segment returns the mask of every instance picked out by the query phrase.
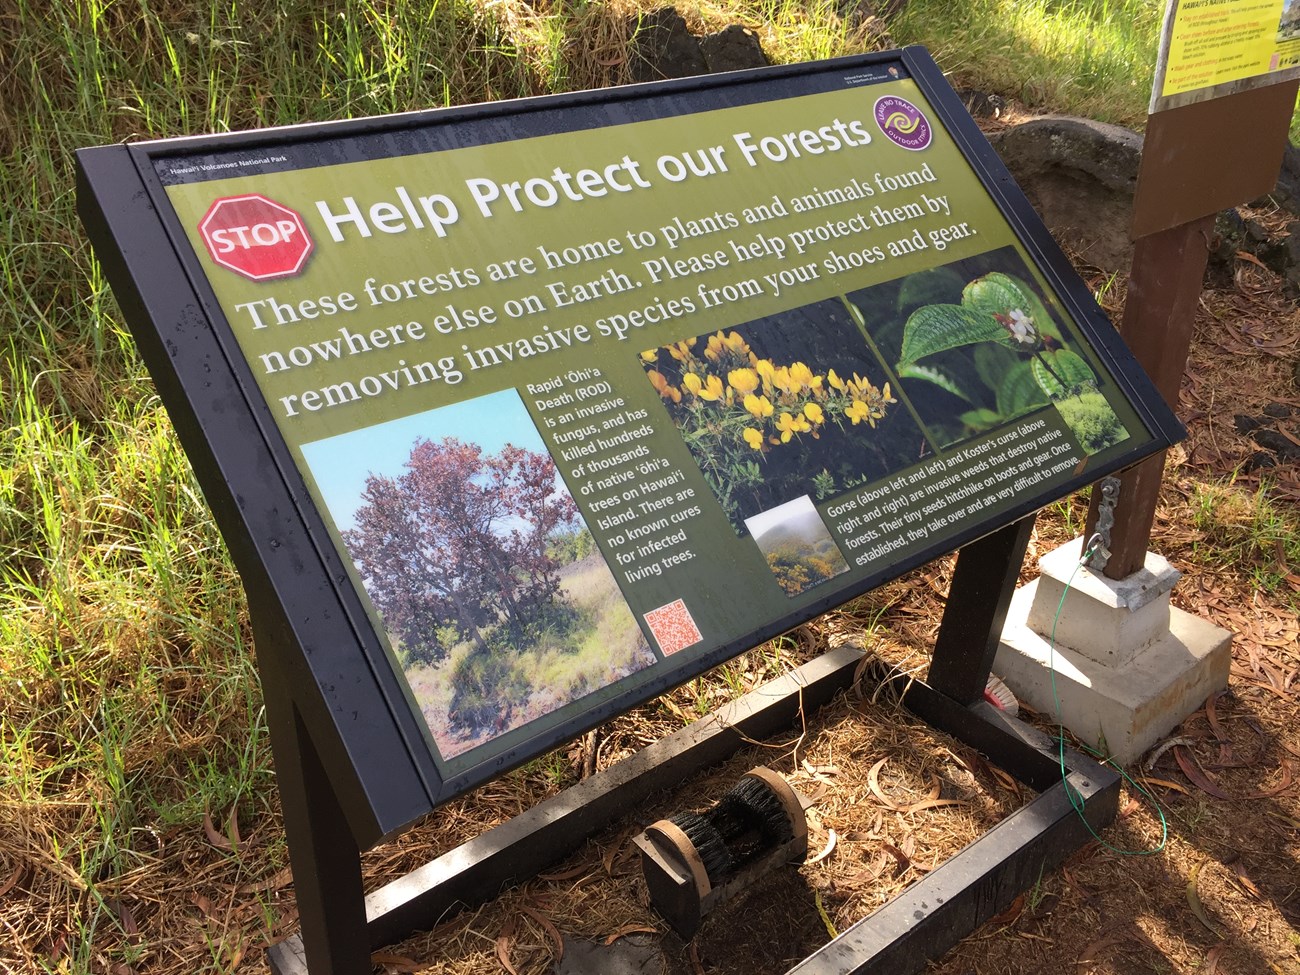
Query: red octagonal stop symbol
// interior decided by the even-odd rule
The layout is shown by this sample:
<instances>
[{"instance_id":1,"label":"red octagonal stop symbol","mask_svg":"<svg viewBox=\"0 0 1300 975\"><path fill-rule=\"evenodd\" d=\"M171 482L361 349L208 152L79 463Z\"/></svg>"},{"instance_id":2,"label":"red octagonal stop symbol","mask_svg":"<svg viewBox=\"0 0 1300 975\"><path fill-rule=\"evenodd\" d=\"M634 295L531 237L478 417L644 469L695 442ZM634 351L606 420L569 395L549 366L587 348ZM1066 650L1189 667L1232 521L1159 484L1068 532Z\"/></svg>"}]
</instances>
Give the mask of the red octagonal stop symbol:
<instances>
[{"instance_id":1,"label":"red octagonal stop symbol","mask_svg":"<svg viewBox=\"0 0 1300 975\"><path fill-rule=\"evenodd\" d=\"M300 214L257 193L239 196L220 198L213 202L200 224L199 229L209 254L216 263L255 281L270 280L299 274L314 246Z\"/></svg>"}]
</instances>

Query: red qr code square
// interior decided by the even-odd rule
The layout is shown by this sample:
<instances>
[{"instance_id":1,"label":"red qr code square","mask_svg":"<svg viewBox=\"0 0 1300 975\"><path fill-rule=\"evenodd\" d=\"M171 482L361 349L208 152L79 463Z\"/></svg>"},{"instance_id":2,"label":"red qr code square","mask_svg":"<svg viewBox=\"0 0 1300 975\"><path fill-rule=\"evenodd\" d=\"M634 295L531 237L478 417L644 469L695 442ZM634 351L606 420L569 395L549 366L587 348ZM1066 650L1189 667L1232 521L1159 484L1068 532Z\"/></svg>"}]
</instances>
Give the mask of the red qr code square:
<instances>
[{"instance_id":1,"label":"red qr code square","mask_svg":"<svg viewBox=\"0 0 1300 975\"><path fill-rule=\"evenodd\" d=\"M664 655L675 653L700 641L702 636L683 600L679 599L646 613L644 618Z\"/></svg>"}]
</instances>

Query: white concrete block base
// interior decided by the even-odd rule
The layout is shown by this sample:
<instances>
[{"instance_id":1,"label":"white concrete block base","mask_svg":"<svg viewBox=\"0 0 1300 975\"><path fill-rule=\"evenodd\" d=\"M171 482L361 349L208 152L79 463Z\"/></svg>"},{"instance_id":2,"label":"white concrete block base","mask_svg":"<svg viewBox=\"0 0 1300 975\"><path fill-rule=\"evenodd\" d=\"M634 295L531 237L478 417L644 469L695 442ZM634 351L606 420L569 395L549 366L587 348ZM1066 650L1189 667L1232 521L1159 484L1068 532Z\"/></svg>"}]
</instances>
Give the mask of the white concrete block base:
<instances>
[{"instance_id":1,"label":"white concrete block base","mask_svg":"<svg viewBox=\"0 0 1300 975\"><path fill-rule=\"evenodd\" d=\"M1041 577L1018 590L1013 598L993 669L1025 704L1049 717L1058 718L1076 736L1122 764L1135 760L1201 705L1210 694L1227 686L1230 663L1231 632L1169 605L1169 594L1179 575L1163 558L1149 553L1143 569L1120 581L1082 567L1075 572L1083 542L1078 539L1040 558ZM1060 608L1053 648L1050 636Z\"/></svg>"}]
</instances>

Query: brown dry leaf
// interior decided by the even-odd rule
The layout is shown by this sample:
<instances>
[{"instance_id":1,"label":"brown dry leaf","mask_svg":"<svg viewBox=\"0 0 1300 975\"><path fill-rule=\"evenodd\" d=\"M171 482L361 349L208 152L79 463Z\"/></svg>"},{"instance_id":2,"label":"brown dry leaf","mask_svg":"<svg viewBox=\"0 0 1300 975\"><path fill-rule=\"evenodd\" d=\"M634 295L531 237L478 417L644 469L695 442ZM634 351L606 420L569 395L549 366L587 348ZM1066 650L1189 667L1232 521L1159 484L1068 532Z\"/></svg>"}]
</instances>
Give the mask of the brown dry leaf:
<instances>
[{"instance_id":1,"label":"brown dry leaf","mask_svg":"<svg viewBox=\"0 0 1300 975\"><path fill-rule=\"evenodd\" d=\"M227 962L227 966L228 970L233 971L237 969L244 956L244 947L242 937L231 950Z\"/></svg>"},{"instance_id":2,"label":"brown dry leaf","mask_svg":"<svg viewBox=\"0 0 1300 975\"><path fill-rule=\"evenodd\" d=\"M696 719L688 714L679 706L675 703L669 695L659 697L658 702L668 709L672 713L686 724L691 723Z\"/></svg>"},{"instance_id":3,"label":"brown dry leaf","mask_svg":"<svg viewBox=\"0 0 1300 975\"><path fill-rule=\"evenodd\" d=\"M384 951L372 952L371 959L372 965L384 965L397 972L415 973L423 966L414 960L408 957Z\"/></svg>"},{"instance_id":4,"label":"brown dry leaf","mask_svg":"<svg viewBox=\"0 0 1300 975\"><path fill-rule=\"evenodd\" d=\"M55 937L50 950L49 957L50 963L57 963L63 955L68 939L68 932L62 931Z\"/></svg>"},{"instance_id":5,"label":"brown dry leaf","mask_svg":"<svg viewBox=\"0 0 1300 975\"><path fill-rule=\"evenodd\" d=\"M1021 892L1006 909L990 918L990 922L1005 926L1014 923L1022 913L1026 902L1026 895Z\"/></svg>"},{"instance_id":6,"label":"brown dry leaf","mask_svg":"<svg viewBox=\"0 0 1300 975\"><path fill-rule=\"evenodd\" d=\"M1143 786L1154 786L1179 792L1185 795L1191 795L1190 790L1178 783L1165 779L1149 777L1143 777L1139 780Z\"/></svg>"},{"instance_id":7,"label":"brown dry leaf","mask_svg":"<svg viewBox=\"0 0 1300 975\"><path fill-rule=\"evenodd\" d=\"M1208 931L1216 937L1220 937L1219 933L1211 923L1200 898L1198 888L1198 882L1203 864L1199 863L1192 867L1186 887L1186 898L1192 912Z\"/></svg>"},{"instance_id":8,"label":"brown dry leaf","mask_svg":"<svg viewBox=\"0 0 1300 975\"><path fill-rule=\"evenodd\" d=\"M557 882L575 879L585 873L590 868L585 863L567 870L556 873L541 873L537 875L537 879L547 882Z\"/></svg>"},{"instance_id":9,"label":"brown dry leaf","mask_svg":"<svg viewBox=\"0 0 1300 975\"><path fill-rule=\"evenodd\" d=\"M293 883L292 867L285 866L266 879L241 885L237 889L240 894L249 894L281 890Z\"/></svg>"},{"instance_id":10,"label":"brown dry leaf","mask_svg":"<svg viewBox=\"0 0 1300 975\"><path fill-rule=\"evenodd\" d=\"M140 930L131 910L121 899L109 897L105 899L105 903L117 916L128 939L133 942L139 938Z\"/></svg>"},{"instance_id":11,"label":"brown dry leaf","mask_svg":"<svg viewBox=\"0 0 1300 975\"><path fill-rule=\"evenodd\" d=\"M209 841L214 847L226 851L232 851L232 844L230 839L219 831L214 825L209 811L205 809L203 820L203 829Z\"/></svg>"},{"instance_id":12,"label":"brown dry leaf","mask_svg":"<svg viewBox=\"0 0 1300 975\"><path fill-rule=\"evenodd\" d=\"M1197 786L1214 797L1230 801L1236 799L1254 800L1274 797L1289 789L1293 784L1293 772L1290 762L1284 758L1281 762L1282 782L1273 788L1246 793L1239 797L1231 795L1218 786L1217 782L1197 765L1193 756L1181 746L1176 746L1173 751L1179 765L1186 776Z\"/></svg>"},{"instance_id":13,"label":"brown dry leaf","mask_svg":"<svg viewBox=\"0 0 1300 975\"><path fill-rule=\"evenodd\" d=\"M972 775L976 774L976 766L970 761L963 757L957 752L950 748L941 748L941 752L945 753L953 759L956 764Z\"/></svg>"},{"instance_id":14,"label":"brown dry leaf","mask_svg":"<svg viewBox=\"0 0 1300 975\"><path fill-rule=\"evenodd\" d=\"M1095 941L1085 947L1075 963L1081 970L1079 975L1083 975L1084 966L1090 967L1099 960L1099 955L1108 948L1124 942L1127 938L1114 936L1106 936Z\"/></svg>"},{"instance_id":15,"label":"brown dry leaf","mask_svg":"<svg viewBox=\"0 0 1300 975\"><path fill-rule=\"evenodd\" d=\"M1210 949L1205 958L1204 975L1214 975L1217 971L1220 957L1225 950L1227 946L1221 943Z\"/></svg>"},{"instance_id":16,"label":"brown dry leaf","mask_svg":"<svg viewBox=\"0 0 1300 975\"><path fill-rule=\"evenodd\" d=\"M244 845L242 838L239 831L237 812L238 808L237 804L232 805L227 822L226 835L230 841L235 852L243 849Z\"/></svg>"},{"instance_id":17,"label":"brown dry leaf","mask_svg":"<svg viewBox=\"0 0 1300 975\"><path fill-rule=\"evenodd\" d=\"M1281 761L1282 775L1282 782L1274 788L1249 793L1243 796L1244 799L1261 799L1274 797L1289 789L1293 783L1292 767L1288 760L1284 759Z\"/></svg>"},{"instance_id":18,"label":"brown dry leaf","mask_svg":"<svg viewBox=\"0 0 1300 975\"><path fill-rule=\"evenodd\" d=\"M1236 860L1230 864L1234 877L1238 884L1251 895L1257 899L1261 898L1261 892L1257 886L1251 879L1246 871L1245 865L1239 860Z\"/></svg>"},{"instance_id":19,"label":"brown dry leaf","mask_svg":"<svg viewBox=\"0 0 1300 975\"><path fill-rule=\"evenodd\" d=\"M522 912L537 922L545 931L556 947L552 955L556 963L562 961L564 953L564 945L563 938L557 928L552 921L540 912L530 907L521 907Z\"/></svg>"},{"instance_id":20,"label":"brown dry leaf","mask_svg":"<svg viewBox=\"0 0 1300 975\"><path fill-rule=\"evenodd\" d=\"M1300 820L1275 810L1269 810L1265 811L1270 815L1288 825L1294 829L1300 830Z\"/></svg>"},{"instance_id":21,"label":"brown dry leaf","mask_svg":"<svg viewBox=\"0 0 1300 975\"><path fill-rule=\"evenodd\" d=\"M829 785L825 780L814 781L811 788L803 788L800 790L805 799L810 803L815 803L824 797L831 790Z\"/></svg>"},{"instance_id":22,"label":"brown dry leaf","mask_svg":"<svg viewBox=\"0 0 1300 975\"><path fill-rule=\"evenodd\" d=\"M0 887L0 898L2 898L14 888L23 874L23 868L22 864L17 864L13 871Z\"/></svg>"},{"instance_id":23,"label":"brown dry leaf","mask_svg":"<svg viewBox=\"0 0 1300 975\"><path fill-rule=\"evenodd\" d=\"M911 865L910 858L899 848L888 842L884 842L881 846L883 851L887 853L894 858L896 864L893 876L896 878L902 875Z\"/></svg>"},{"instance_id":24,"label":"brown dry leaf","mask_svg":"<svg viewBox=\"0 0 1300 975\"><path fill-rule=\"evenodd\" d=\"M1179 766L1190 781L1203 791L1214 797L1226 800L1234 798L1221 789L1213 779L1199 767L1190 752L1182 744L1174 747L1173 752Z\"/></svg>"},{"instance_id":25,"label":"brown dry leaf","mask_svg":"<svg viewBox=\"0 0 1300 975\"><path fill-rule=\"evenodd\" d=\"M825 847L816 855L805 862L809 865L815 864L828 857L835 847L837 842L837 835L834 829L828 829L828 838Z\"/></svg>"},{"instance_id":26,"label":"brown dry leaf","mask_svg":"<svg viewBox=\"0 0 1300 975\"><path fill-rule=\"evenodd\" d=\"M801 764L805 771L810 775L814 777L822 775L835 775L839 774L840 770L838 766L832 764L828 765L813 765L805 758Z\"/></svg>"},{"instance_id":27,"label":"brown dry leaf","mask_svg":"<svg viewBox=\"0 0 1300 975\"><path fill-rule=\"evenodd\" d=\"M692 941L689 946L688 953L688 957L692 965L693 975L705 975L705 971L698 954L697 942Z\"/></svg>"},{"instance_id":28,"label":"brown dry leaf","mask_svg":"<svg viewBox=\"0 0 1300 975\"><path fill-rule=\"evenodd\" d=\"M1216 740L1223 741L1228 739L1218 719L1216 707L1218 699L1225 695L1227 691L1218 691L1208 697L1204 705L1204 710L1211 730Z\"/></svg>"},{"instance_id":29,"label":"brown dry leaf","mask_svg":"<svg viewBox=\"0 0 1300 975\"><path fill-rule=\"evenodd\" d=\"M635 829L624 834L606 850L602 857L602 865L607 875L615 876L618 867L636 852L636 846L629 841L636 833Z\"/></svg>"},{"instance_id":30,"label":"brown dry leaf","mask_svg":"<svg viewBox=\"0 0 1300 975\"><path fill-rule=\"evenodd\" d=\"M879 783L879 772L888 760L887 756L881 759L872 766L868 773L868 786L871 793L888 809L895 810L899 808L889 799L884 794Z\"/></svg>"},{"instance_id":31,"label":"brown dry leaf","mask_svg":"<svg viewBox=\"0 0 1300 975\"><path fill-rule=\"evenodd\" d=\"M621 927L606 937L604 942L605 946L611 945L616 941L623 937L633 934L641 933L655 935L659 934L658 929L651 927L642 925L631 924Z\"/></svg>"},{"instance_id":32,"label":"brown dry leaf","mask_svg":"<svg viewBox=\"0 0 1300 975\"><path fill-rule=\"evenodd\" d=\"M1014 793L1018 796L1020 792L1020 787L1019 783L1013 776L1001 769L990 764L986 766L989 772L999 785L1006 790Z\"/></svg>"},{"instance_id":33,"label":"brown dry leaf","mask_svg":"<svg viewBox=\"0 0 1300 975\"><path fill-rule=\"evenodd\" d=\"M902 812L910 814L929 809L950 806L967 804L964 800L954 799L939 799L936 798L919 801L902 809Z\"/></svg>"},{"instance_id":34,"label":"brown dry leaf","mask_svg":"<svg viewBox=\"0 0 1300 975\"><path fill-rule=\"evenodd\" d=\"M198 908L202 912L204 916L211 920L216 920L213 904L209 898L195 891L190 893L189 902Z\"/></svg>"},{"instance_id":35,"label":"brown dry leaf","mask_svg":"<svg viewBox=\"0 0 1300 975\"><path fill-rule=\"evenodd\" d=\"M515 915L510 914L495 942L497 959L510 975L518 975L517 971L513 966L510 956L515 939L516 919Z\"/></svg>"}]
</instances>

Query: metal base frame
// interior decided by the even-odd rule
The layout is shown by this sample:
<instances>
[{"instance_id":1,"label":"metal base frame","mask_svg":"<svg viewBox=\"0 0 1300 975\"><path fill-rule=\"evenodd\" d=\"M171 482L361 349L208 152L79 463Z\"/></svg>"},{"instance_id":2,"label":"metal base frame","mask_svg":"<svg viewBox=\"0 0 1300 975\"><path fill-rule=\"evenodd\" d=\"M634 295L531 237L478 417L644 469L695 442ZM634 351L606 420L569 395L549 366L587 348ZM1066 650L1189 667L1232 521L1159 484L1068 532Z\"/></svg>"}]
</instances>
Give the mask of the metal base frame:
<instances>
[{"instance_id":1,"label":"metal base frame","mask_svg":"<svg viewBox=\"0 0 1300 975\"><path fill-rule=\"evenodd\" d=\"M312 744L302 734L291 701L268 699L272 736L304 932L267 950L274 975L361 975L370 971L369 951L434 925L464 907L489 900L506 885L529 877L580 847L592 833L693 772L725 759L746 741L780 732L854 682L864 657L861 648L844 647L828 653L363 898L359 852L324 781ZM983 702L983 690L1032 527L1032 516L961 549L926 683L910 682L901 688L902 704L933 727L974 748L1040 795L892 900L790 970L790 975L847 975L869 971L883 975L911 975L1007 906L1046 870L1054 869L1116 816L1121 776L1068 749L1062 766L1059 749L1048 737Z\"/></svg>"}]
</instances>

